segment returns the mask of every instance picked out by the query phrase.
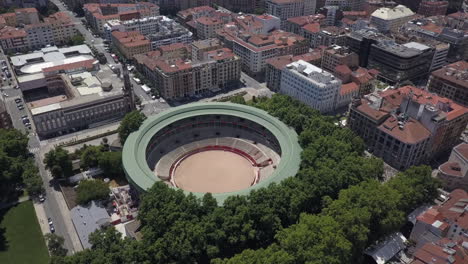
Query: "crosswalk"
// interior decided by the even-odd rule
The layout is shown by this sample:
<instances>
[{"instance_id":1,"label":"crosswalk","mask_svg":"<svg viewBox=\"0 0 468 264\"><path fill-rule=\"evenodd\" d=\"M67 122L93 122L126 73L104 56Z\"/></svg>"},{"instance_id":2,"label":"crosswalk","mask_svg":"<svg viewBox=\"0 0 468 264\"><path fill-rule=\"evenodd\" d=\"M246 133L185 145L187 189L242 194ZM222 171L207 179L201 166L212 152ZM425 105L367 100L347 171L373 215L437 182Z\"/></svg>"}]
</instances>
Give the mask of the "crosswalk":
<instances>
[{"instance_id":1,"label":"crosswalk","mask_svg":"<svg viewBox=\"0 0 468 264\"><path fill-rule=\"evenodd\" d=\"M39 152L40 148L39 147L35 147L33 148L29 148L29 152L34 153L35 153Z\"/></svg>"}]
</instances>

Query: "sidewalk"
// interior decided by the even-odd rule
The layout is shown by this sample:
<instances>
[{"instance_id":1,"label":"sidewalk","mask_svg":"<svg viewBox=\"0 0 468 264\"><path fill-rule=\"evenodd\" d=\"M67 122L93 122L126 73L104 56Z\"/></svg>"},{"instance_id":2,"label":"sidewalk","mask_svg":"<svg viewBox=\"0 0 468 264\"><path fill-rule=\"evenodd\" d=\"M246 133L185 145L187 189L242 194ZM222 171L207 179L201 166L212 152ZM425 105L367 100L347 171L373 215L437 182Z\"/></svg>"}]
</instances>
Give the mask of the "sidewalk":
<instances>
[{"instance_id":1,"label":"sidewalk","mask_svg":"<svg viewBox=\"0 0 468 264\"><path fill-rule=\"evenodd\" d=\"M38 203L33 201L33 204L36 214L41 230L43 234L44 235L50 232L49 228L48 221L44 208L42 203Z\"/></svg>"}]
</instances>

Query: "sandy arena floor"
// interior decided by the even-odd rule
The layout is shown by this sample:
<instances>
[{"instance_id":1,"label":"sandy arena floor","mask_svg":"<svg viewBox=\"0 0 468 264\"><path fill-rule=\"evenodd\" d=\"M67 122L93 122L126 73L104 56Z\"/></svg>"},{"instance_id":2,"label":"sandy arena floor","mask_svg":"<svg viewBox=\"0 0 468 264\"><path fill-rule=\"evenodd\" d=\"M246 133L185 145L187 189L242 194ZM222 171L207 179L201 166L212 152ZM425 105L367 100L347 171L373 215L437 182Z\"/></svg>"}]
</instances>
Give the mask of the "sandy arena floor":
<instances>
[{"instance_id":1,"label":"sandy arena floor","mask_svg":"<svg viewBox=\"0 0 468 264\"><path fill-rule=\"evenodd\" d=\"M176 169L174 178L178 187L187 191L196 192L203 192L218 193L236 191L244 189L250 186L255 177L254 168L248 160L234 153L225 151L215 150L197 153L191 156L182 161Z\"/></svg>"}]
</instances>

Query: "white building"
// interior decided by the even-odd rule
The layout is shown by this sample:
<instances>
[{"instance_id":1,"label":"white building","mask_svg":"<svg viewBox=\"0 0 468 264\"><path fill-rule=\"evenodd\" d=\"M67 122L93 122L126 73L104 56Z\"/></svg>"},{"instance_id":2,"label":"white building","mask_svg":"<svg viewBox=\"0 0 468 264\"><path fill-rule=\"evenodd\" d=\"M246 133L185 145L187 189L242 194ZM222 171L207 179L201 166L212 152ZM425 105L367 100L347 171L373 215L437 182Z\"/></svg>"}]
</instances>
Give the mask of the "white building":
<instances>
[{"instance_id":1,"label":"white building","mask_svg":"<svg viewBox=\"0 0 468 264\"><path fill-rule=\"evenodd\" d=\"M332 74L302 60L299 60L288 65L282 71L282 75L280 87L280 92L290 96L321 112L329 112L335 109L336 102L341 86L342 82Z\"/></svg>"},{"instance_id":2,"label":"white building","mask_svg":"<svg viewBox=\"0 0 468 264\"><path fill-rule=\"evenodd\" d=\"M280 18L284 27L284 24L288 18L301 16L312 15L315 13L316 5L316 0L269 0L265 2L267 13Z\"/></svg>"},{"instance_id":3,"label":"white building","mask_svg":"<svg viewBox=\"0 0 468 264\"><path fill-rule=\"evenodd\" d=\"M188 44L192 42L192 32L191 32L173 20L165 16L154 16L137 19L134 19L125 21L115 20L108 21L104 26L104 35L106 39L110 41L112 40L111 35L113 31L127 32L132 31L137 31L148 38L151 42L152 49L155 49L160 46L178 43L183 43Z\"/></svg>"},{"instance_id":4,"label":"white building","mask_svg":"<svg viewBox=\"0 0 468 264\"><path fill-rule=\"evenodd\" d=\"M413 18L415 14L407 7L402 5L397 6L392 8L383 7L378 9L372 13L370 21L371 25L373 25L380 31L384 33L391 31L396 31L404 24L409 21Z\"/></svg>"}]
</instances>

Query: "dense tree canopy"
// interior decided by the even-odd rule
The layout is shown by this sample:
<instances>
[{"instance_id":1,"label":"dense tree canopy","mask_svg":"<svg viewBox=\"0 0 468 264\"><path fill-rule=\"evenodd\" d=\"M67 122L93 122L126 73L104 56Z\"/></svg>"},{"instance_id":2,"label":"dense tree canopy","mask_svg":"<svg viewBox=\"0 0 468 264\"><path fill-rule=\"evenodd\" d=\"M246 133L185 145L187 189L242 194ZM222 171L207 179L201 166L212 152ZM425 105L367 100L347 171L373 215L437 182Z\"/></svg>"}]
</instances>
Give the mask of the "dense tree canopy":
<instances>
[{"instance_id":1,"label":"dense tree canopy","mask_svg":"<svg viewBox=\"0 0 468 264\"><path fill-rule=\"evenodd\" d=\"M56 148L51 150L47 153L45 155L43 163L47 166L45 167L50 170L53 177L58 178L68 177L72 175L72 163L69 154L69 152L61 147Z\"/></svg>"},{"instance_id":2,"label":"dense tree canopy","mask_svg":"<svg viewBox=\"0 0 468 264\"><path fill-rule=\"evenodd\" d=\"M84 205L88 203L93 200L103 200L109 198L109 188L108 184L101 180L95 179L91 179L87 180L81 180L77 188L77 203Z\"/></svg>"},{"instance_id":3,"label":"dense tree canopy","mask_svg":"<svg viewBox=\"0 0 468 264\"><path fill-rule=\"evenodd\" d=\"M435 196L437 184L426 167L413 168L384 184L378 182L383 172L383 162L378 159L364 157L364 142L347 128L341 128L333 124L333 117L327 117L286 96L276 95L269 99L261 99L249 104L267 111L295 129L299 133L300 143L303 148L301 169L297 175L281 182L252 192L247 196L228 197L222 206L218 206L210 193L199 199L192 195L186 195L180 190L175 190L162 183L157 183L141 197L139 217L142 223L143 240L123 246L121 240L109 242L111 246L96 241L92 249L65 259L66 263L211 263L215 264L232 263L305 263L322 264L358 263L362 256L362 250L384 236L399 229L404 221L404 215L419 204L430 201ZM99 262L107 258L113 262Z\"/></svg>"},{"instance_id":4,"label":"dense tree canopy","mask_svg":"<svg viewBox=\"0 0 468 264\"><path fill-rule=\"evenodd\" d=\"M10 130L0 129L0 201L8 199L12 199L16 198L15 193L15 188L24 185L29 194L33 195L42 191L42 180L32 158L29 153L28 148L28 137L17 130Z\"/></svg>"},{"instance_id":5,"label":"dense tree canopy","mask_svg":"<svg viewBox=\"0 0 468 264\"><path fill-rule=\"evenodd\" d=\"M146 116L142 113L138 111L132 111L125 116L120 125L118 129L119 138L122 144L123 145L125 141L130 134L131 133L138 130L141 125L146 118Z\"/></svg>"}]
</instances>

